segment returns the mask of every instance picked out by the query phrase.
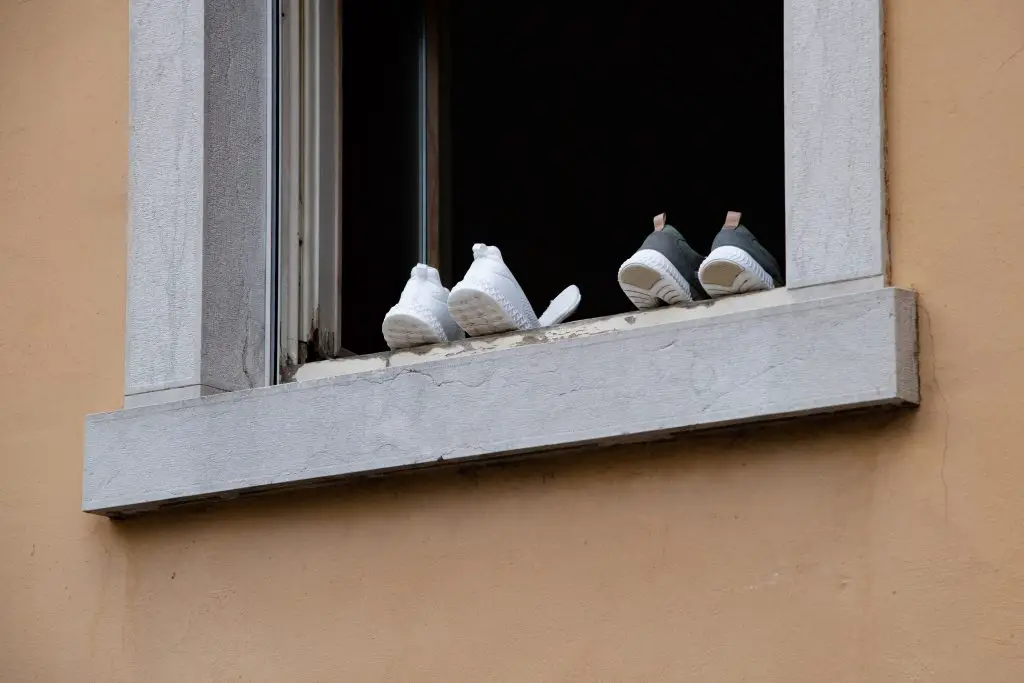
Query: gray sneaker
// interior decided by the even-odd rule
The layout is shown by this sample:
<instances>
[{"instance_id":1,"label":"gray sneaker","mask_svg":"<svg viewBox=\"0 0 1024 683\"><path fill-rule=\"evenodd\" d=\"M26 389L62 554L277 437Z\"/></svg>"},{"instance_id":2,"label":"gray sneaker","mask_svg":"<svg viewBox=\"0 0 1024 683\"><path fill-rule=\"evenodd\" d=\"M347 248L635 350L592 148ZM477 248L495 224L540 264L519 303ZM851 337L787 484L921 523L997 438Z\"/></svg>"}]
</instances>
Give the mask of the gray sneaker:
<instances>
[{"instance_id":1,"label":"gray sneaker","mask_svg":"<svg viewBox=\"0 0 1024 683\"><path fill-rule=\"evenodd\" d=\"M754 235L740 223L741 214L737 212L728 212L725 224L713 241L711 252L699 267L698 276L703 289L713 298L742 293L772 289L783 284L780 269L776 260L758 241Z\"/></svg>"},{"instance_id":2,"label":"gray sneaker","mask_svg":"<svg viewBox=\"0 0 1024 683\"><path fill-rule=\"evenodd\" d=\"M655 230L645 240L638 251L620 266L618 273L618 281L625 294L638 309L649 309L665 304L687 303L708 298L698 279L697 270L703 259L686 241L676 229L666 223L665 213L654 218Z\"/></svg>"}]
</instances>

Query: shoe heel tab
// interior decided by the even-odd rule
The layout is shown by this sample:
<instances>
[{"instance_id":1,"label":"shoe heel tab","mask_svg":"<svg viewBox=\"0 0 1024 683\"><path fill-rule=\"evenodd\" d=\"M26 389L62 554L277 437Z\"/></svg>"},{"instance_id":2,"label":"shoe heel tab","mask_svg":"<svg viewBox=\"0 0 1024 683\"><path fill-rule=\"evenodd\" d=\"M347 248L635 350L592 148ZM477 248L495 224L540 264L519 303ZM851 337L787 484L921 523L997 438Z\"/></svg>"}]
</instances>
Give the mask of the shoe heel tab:
<instances>
[{"instance_id":1,"label":"shoe heel tab","mask_svg":"<svg viewBox=\"0 0 1024 683\"><path fill-rule=\"evenodd\" d=\"M667 221L667 213L662 213L654 217L653 222L655 231L659 231L663 230L666 225Z\"/></svg>"},{"instance_id":2,"label":"shoe heel tab","mask_svg":"<svg viewBox=\"0 0 1024 683\"><path fill-rule=\"evenodd\" d=\"M725 221L722 229L735 229L741 226L741 212L733 211L728 211L726 217Z\"/></svg>"},{"instance_id":3,"label":"shoe heel tab","mask_svg":"<svg viewBox=\"0 0 1024 683\"><path fill-rule=\"evenodd\" d=\"M489 258L495 260L503 262L501 251L495 246L490 246L482 243L478 243L473 245L472 249L474 260L485 258Z\"/></svg>"},{"instance_id":4,"label":"shoe heel tab","mask_svg":"<svg viewBox=\"0 0 1024 683\"><path fill-rule=\"evenodd\" d=\"M410 274L411 279L429 282L442 286L439 272L434 268L428 265L420 263L413 267Z\"/></svg>"}]
</instances>

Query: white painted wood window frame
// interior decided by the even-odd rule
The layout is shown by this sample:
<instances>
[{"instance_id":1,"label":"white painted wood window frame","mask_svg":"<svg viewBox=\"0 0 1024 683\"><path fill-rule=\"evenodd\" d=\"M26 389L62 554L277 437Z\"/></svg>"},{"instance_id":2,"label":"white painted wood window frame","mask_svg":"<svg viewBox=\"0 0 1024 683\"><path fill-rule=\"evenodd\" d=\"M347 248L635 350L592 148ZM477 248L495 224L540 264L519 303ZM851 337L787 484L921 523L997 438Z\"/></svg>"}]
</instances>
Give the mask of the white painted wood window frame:
<instances>
[{"instance_id":1,"label":"white painted wood window frame","mask_svg":"<svg viewBox=\"0 0 1024 683\"><path fill-rule=\"evenodd\" d=\"M315 0L279 0L279 142L280 158L277 243L278 277L277 312L277 380L310 358L343 356L339 344L341 336L341 258L340 247L341 189L340 13L338 3Z\"/></svg>"},{"instance_id":2,"label":"white painted wood window frame","mask_svg":"<svg viewBox=\"0 0 1024 683\"><path fill-rule=\"evenodd\" d=\"M275 266L270 227L276 206L273 66L277 0L130 0L131 123L125 409L86 418L83 510L116 517L169 506L318 484L349 476L569 447L661 438L686 430L823 412L918 403L916 304L914 292L888 287L884 169L882 0L784 0L787 288L686 308L666 308L446 347L318 364L327 377L275 385L269 285Z\"/></svg>"}]
</instances>

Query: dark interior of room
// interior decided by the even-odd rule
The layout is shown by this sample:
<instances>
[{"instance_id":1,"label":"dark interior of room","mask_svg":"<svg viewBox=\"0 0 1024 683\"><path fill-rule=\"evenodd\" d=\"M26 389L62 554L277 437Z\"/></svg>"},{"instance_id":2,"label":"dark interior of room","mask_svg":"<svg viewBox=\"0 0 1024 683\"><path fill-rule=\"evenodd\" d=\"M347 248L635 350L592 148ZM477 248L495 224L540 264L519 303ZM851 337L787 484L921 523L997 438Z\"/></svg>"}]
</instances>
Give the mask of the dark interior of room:
<instances>
[{"instance_id":1,"label":"dark interior of room","mask_svg":"<svg viewBox=\"0 0 1024 683\"><path fill-rule=\"evenodd\" d=\"M388 309L395 304L418 258L418 176L419 168L418 145L418 50L421 28L418 0L346 0L342 5L342 347L359 355L388 350L379 327Z\"/></svg>"},{"instance_id":2,"label":"dark interior of room","mask_svg":"<svg viewBox=\"0 0 1024 683\"><path fill-rule=\"evenodd\" d=\"M445 133L441 152L444 169L441 229L448 231L450 288L470 264L472 243L497 244L538 313L566 284L577 283L583 295L575 320L633 310L615 281L618 266L637 249L652 228L652 217L662 211L700 253L706 253L728 210L742 210L744 222L784 265L784 192L782 6L748 0L721 0L694 11L683 4L641 0L587 6L546 2L488 3L471 0L450 0L445 23L448 48L444 53ZM344 346L360 354L385 349L378 322L397 298L416 258L415 236L416 159L415 150L415 50L416 14L404 0L345 3L343 23L344 141L344 264L357 252L359 262L373 265L371 279L364 268L346 268L343 284ZM359 31L353 14L369 14Z\"/></svg>"}]
</instances>

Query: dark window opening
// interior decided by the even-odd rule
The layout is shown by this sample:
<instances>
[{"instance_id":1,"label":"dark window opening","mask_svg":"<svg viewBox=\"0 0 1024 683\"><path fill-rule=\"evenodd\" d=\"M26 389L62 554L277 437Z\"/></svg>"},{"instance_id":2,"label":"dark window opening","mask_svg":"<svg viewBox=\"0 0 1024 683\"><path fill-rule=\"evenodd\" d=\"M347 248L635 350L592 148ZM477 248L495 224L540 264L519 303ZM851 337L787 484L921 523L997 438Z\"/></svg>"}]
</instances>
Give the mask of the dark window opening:
<instances>
[{"instance_id":1,"label":"dark window opening","mask_svg":"<svg viewBox=\"0 0 1024 683\"><path fill-rule=\"evenodd\" d=\"M352 353L363 354L387 350L379 327L387 311L394 305L418 257L418 116L418 45L420 38L419 3L415 0L347 0L341 4L342 76L341 318L342 346Z\"/></svg>"},{"instance_id":2,"label":"dark window opening","mask_svg":"<svg viewBox=\"0 0 1024 683\"><path fill-rule=\"evenodd\" d=\"M447 287L454 285L472 261L471 244L481 242L497 245L538 313L564 287L575 282L583 295L575 320L635 310L616 283L616 271L652 230L652 218L663 211L697 251L706 254L729 209L743 212L743 221L785 267L782 6L748 0L723 0L694 11L683 4L640 0L583 7L567 3L487 3L470 0L448 0L441 15L440 157L441 269ZM351 0L343 4L343 344L357 354L385 350L378 323L397 298L416 259L416 51L424 17L413 0Z\"/></svg>"}]
</instances>

